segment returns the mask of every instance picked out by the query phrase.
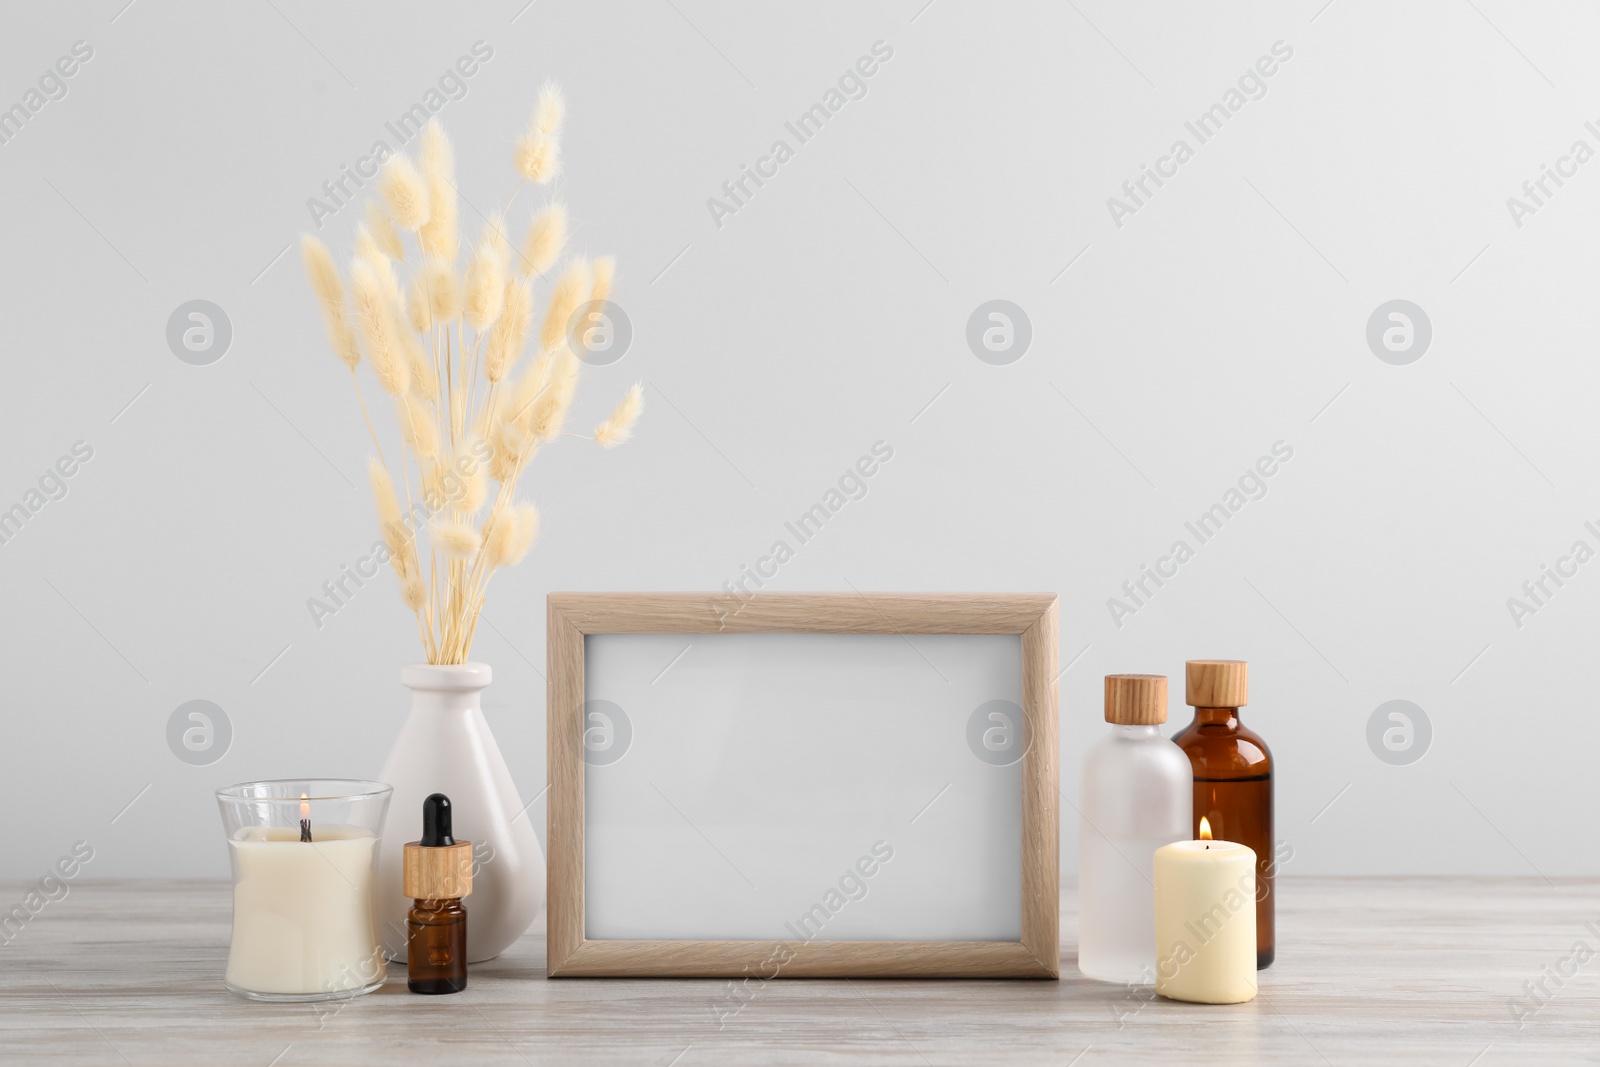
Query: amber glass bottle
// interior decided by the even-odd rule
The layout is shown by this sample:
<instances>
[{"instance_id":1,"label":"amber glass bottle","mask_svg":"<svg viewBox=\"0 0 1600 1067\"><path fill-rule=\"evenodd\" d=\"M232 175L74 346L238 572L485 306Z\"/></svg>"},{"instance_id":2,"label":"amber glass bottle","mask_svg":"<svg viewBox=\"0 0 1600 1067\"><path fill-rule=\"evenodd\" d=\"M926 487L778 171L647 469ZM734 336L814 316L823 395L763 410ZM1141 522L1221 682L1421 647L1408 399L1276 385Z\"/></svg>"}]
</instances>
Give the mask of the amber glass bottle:
<instances>
[{"instance_id":1,"label":"amber glass bottle","mask_svg":"<svg viewBox=\"0 0 1600 1067\"><path fill-rule=\"evenodd\" d=\"M1193 660L1186 664L1186 700L1194 709L1194 721L1171 739L1189 756L1194 776L1193 814L1195 838L1199 838L1200 819L1207 819L1212 838L1244 844L1255 851L1257 859L1257 969L1271 965L1275 954L1274 895L1273 776L1272 757L1263 739L1240 723L1239 710L1248 700L1247 664L1243 661Z\"/></svg>"},{"instance_id":2,"label":"amber glass bottle","mask_svg":"<svg viewBox=\"0 0 1600 1067\"><path fill-rule=\"evenodd\" d=\"M472 891L472 843L453 840L450 800L442 794L432 794L423 801L423 838L406 844L403 851L404 892L414 900L407 921L408 990L421 994L449 994L463 991L467 984L467 913L460 900Z\"/></svg>"},{"instance_id":3,"label":"amber glass bottle","mask_svg":"<svg viewBox=\"0 0 1600 1067\"><path fill-rule=\"evenodd\" d=\"M416 899L408 914L408 987L413 993L440 994L460 992L466 988L466 912L459 899L432 900Z\"/></svg>"}]
</instances>

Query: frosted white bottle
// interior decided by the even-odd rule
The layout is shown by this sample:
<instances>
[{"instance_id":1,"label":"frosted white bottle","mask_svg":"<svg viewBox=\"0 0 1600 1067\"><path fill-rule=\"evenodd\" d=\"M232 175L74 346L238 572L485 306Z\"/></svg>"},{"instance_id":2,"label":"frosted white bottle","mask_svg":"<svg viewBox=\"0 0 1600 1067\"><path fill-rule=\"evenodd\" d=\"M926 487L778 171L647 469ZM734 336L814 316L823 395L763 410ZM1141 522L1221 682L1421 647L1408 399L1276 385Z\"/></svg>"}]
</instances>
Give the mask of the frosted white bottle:
<instances>
[{"instance_id":1,"label":"frosted white bottle","mask_svg":"<svg viewBox=\"0 0 1600 1067\"><path fill-rule=\"evenodd\" d=\"M1127 984L1155 983L1156 946L1154 918L1153 854L1158 847L1191 837L1193 774L1188 756L1159 732L1166 719L1167 678L1159 675L1110 675L1105 677L1105 717L1112 731L1091 747L1085 758L1080 805L1078 969L1090 979Z\"/></svg>"}]
</instances>

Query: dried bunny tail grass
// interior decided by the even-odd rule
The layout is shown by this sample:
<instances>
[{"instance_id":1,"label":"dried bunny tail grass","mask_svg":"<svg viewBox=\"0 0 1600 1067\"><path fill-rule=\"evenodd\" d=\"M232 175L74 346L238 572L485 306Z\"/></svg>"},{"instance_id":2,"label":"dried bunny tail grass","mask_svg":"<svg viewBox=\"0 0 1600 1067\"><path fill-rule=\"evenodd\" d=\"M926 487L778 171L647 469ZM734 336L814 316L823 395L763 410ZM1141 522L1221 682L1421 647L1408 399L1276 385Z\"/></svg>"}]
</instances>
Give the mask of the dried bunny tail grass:
<instances>
[{"instance_id":1,"label":"dried bunny tail grass","mask_svg":"<svg viewBox=\"0 0 1600 1067\"><path fill-rule=\"evenodd\" d=\"M470 559L482 545L482 536L470 524L437 516L430 522L429 529L430 539L435 548L443 555L452 559Z\"/></svg>"},{"instance_id":2,"label":"dried bunny tail grass","mask_svg":"<svg viewBox=\"0 0 1600 1067\"><path fill-rule=\"evenodd\" d=\"M442 461L436 459L423 461L421 468L420 482L423 502L431 509L442 507L447 501L445 473L447 469Z\"/></svg>"},{"instance_id":3,"label":"dried bunny tail grass","mask_svg":"<svg viewBox=\"0 0 1600 1067\"><path fill-rule=\"evenodd\" d=\"M379 190L385 202L389 215L397 227L408 232L417 231L428 222L430 214L430 202L426 183L410 160L405 155L394 155L382 165L379 176Z\"/></svg>"},{"instance_id":4,"label":"dried bunny tail grass","mask_svg":"<svg viewBox=\"0 0 1600 1067\"><path fill-rule=\"evenodd\" d=\"M531 409L529 432L534 440L540 442L552 440L560 435L567 412L576 390L579 364L577 357L566 347L552 357L548 381Z\"/></svg>"},{"instance_id":5,"label":"dried bunny tail grass","mask_svg":"<svg viewBox=\"0 0 1600 1067\"><path fill-rule=\"evenodd\" d=\"M401 513L393 482L386 468L376 458L370 458L368 466L369 480L374 496L376 508L381 526L400 525Z\"/></svg>"},{"instance_id":6,"label":"dried bunny tail grass","mask_svg":"<svg viewBox=\"0 0 1600 1067\"><path fill-rule=\"evenodd\" d=\"M343 291L341 282L330 252L325 244L314 235L302 233L301 240L302 261L315 293L325 312L331 309L343 309Z\"/></svg>"},{"instance_id":7,"label":"dried bunny tail grass","mask_svg":"<svg viewBox=\"0 0 1600 1067\"><path fill-rule=\"evenodd\" d=\"M609 297L615 273L615 258L608 256L596 260L593 265L593 282L589 301L596 305L604 303Z\"/></svg>"},{"instance_id":8,"label":"dried bunny tail grass","mask_svg":"<svg viewBox=\"0 0 1600 1067\"><path fill-rule=\"evenodd\" d=\"M415 395L430 402L437 401L439 393L438 376L431 358L424 350L419 332L426 332L427 322L415 329L407 329L407 322L416 327L415 311L404 296L390 261L377 250L376 245L369 243L371 255L365 261L379 277L388 300L395 345L406 365L409 390Z\"/></svg>"},{"instance_id":9,"label":"dried bunny tail grass","mask_svg":"<svg viewBox=\"0 0 1600 1067\"><path fill-rule=\"evenodd\" d=\"M363 223L358 225L354 249L355 257L376 263L388 261L388 257L378 245L367 225Z\"/></svg>"},{"instance_id":10,"label":"dried bunny tail grass","mask_svg":"<svg viewBox=\"0 0 1600 1067\"><path fill-rule=\"evenodd\" d=\"M360 262L369 268L377 279L385 299L388 303L397 341L404 347L404 334L405 308L400 284L392 261L384 255L363 224L358 230L354 262Z\"/></svg>"},{"instance_id":11,"label":"dried bunny tail grass","mask_svg":"<svg viewBox=\"0 0 1600 1067\"><path fill-rule=\"evenodd\" d=\"M482 442L475 438L468 438L456 457L456 473L460 480L460 489L456 505L462 511L468 514L474 514L481 509L487 499L489 478L486 464L480 454Z\"/></svg>"},{"instance_id":12,"label":"dried bunny tail grass","mask_svg":"<svg viewBox=\"0 0 1600 1067\"><path fill-rule=\"evenodd\" d=\"M414 612L421 612L426 604L426 589L419 575L408 575L403 579L401 589L402 599L408 609Z\"/></svg>"},{"instance_id":13,"label":"dried bunny tail grass","mask_svg":"<svg viewBox=\"0 0 1600 1067\"><path fill-rule=\"evenodd\" d=\"M431 312L433 325L441 325L454 320L461 313L461 287L448 261L431 256L426 262L424 269L414 282L413 295L426 302Z\"/></svg>"},{"instance_id":14,"label":"dried bunny tail grass","mask_svg":"<svg viewBox=\"0 0 1600 1067\"><path fill-rule=\"evenodd\" d=\"M422 173L426 184L430 215L418 234L424 253L453 263L459 251L458 220L458 197L454 183L454 161L452 147L438 119L434 118L424 127L421 137L420 158Z\"/></svg>"},{"instance_id":15,"label":"dried bunny tail grass","mask_svg":"<svg viewBox=\"0 0 1600 1067\"><path fill-rule=\"evenodd\" d=\"M540 342L542 350L550 350L563 342L572 316L589 297L593 287L593 271L587 259L580 257L572 262L555 285L541 329Z\"/></svg>"},{"instance_id":16,"label":"dried bunny tail grass","mask_svg":"<svg viewBox=\"0 0 1600 1067\"><path fill-rule=\"evenodd\" d=\"M505 245L504 236L497 230L495 222L491 220L481 237L467 268L464 285L465 291L463 306L466 319L470 325L479 330L486 329L498 319L504 306L505 294L505 259L502 251Z\"/></svg>"},{"instance_id":17,"label":"dried bunny tail grass","mask_svg":"<svg viewBox=\"0 0 1600 1067\"><path fill-rule=\"evenodd\" d=\"M401 396L398 401L399 421L403 439L411 446L418 457L424 459L434 459L438 457L440 444L437 427L427 410L407 396Z\"/></svg>"},{"instance_id":18,"label":"dried bunny tail grass","mask_svg":"<svg viewBox=\"0 0 1600 1067\"><path fill-rule=\"evenodd\" d=\"M412 277L410 293L406 303L407 316L412 327L420 333L428 332L432 325L427 293L421 272Z\"/></svg>"},{"instance_id":19,"label":"dried bunny tail grass","mask_svg":"<svg viewBox=\"0 0 1600 1067\"><path fill-rule=\"evenodd\" d=\"M464 514L475 515L481 510L487 500L489 484L487 464L479 463L468 477L464 479L458 506Z\"/></svg>"},{"instance_id":20,"label":"dried bunny tail grass","mask_svg":"<svg viewBox=\"0 0 1600 1067\"><path fill-rule=\"evenodd\" d=\"M409 342L407 354L411 380L411 393L428 404L436 404L439 398L439 380L432 363L423 351L414 333L403 333Z\"/></svg>"},{"instance_id":21,"label":"dried bunny tail grass","mask_svg":"<svg viewBox=\"0 0 1600 1067\"><path fill-rule=\"evenodd\" d=\"M422 130L419 151L419 158L425 173L436 173L443 177L454 179L454 158L453 149L440 121L435 116L427 122Z\"/></svg>"},{"instance_id":22,"label":"dried bunny tail grass","mask_svg":"<svg viewBox=\"0 0 1600 1067\"><path fill-rule=\"evenodd\" d=\"M489 382L496 383L502 380L514 364L526 339L531 323L533 297L531 282L525 281L520 284L514 280L505 282L503 297L503 308L488 339L485 356L484 373Z\"/></svg>"},{"instance_id":23,"label":"dried bunny tail grass","mask_svg":"<svg viewBox=\"0 0 1600 1067\"><path fill-rule=\"evenodd\" d=\"M405 256L404 245L393 221L386 212L380 200L372 199L366 203L366 223L377 245L385 255L394 260L403 260Z\"/></svg>"},{"instance_id":24,"label":"dried bunny tail grass","mask_svg":"<svg viewBox=\"0 0 1600 1067\"><path fill-rule=\"evenodd\" d=\"M385 467L375 458L369 461L369 478L373 492L384 542L398 575L403 578L406 573L406 561L409 557L411 537L409 529L402 520L400 507L393 483Z\"/></svg>"},{"instance_id":25,"label":"dried bunny tail grass","mask_svg":"<svg viewBox=\"0 0 1600 1067\"><path fill-rule=\"evenodd\" d=\"M553 138L531 134L517 142L514 164L517 171L526 179L538 183L548 182L558 174L560 169L560 151L558 142Z\"/></svg>"},{"instance_id":26,"label":"dried bunny tail grass","mask_svg":"<svg viewBox=\"0 0 1600 1067\"><path fill-rule=\"evenodd\" d=\"M521 464L529 457L524 455L525 436L514 422L506 422L499 425L492 434L490 441L491 452L488 470L491 478L503 485L513 482L517 476Z\"/></svg>"},{"instance_id":27,"label":"dried bunny tail grass","mask_svg":"<svg viewBox=\"0 0 1600 1067\"><path fill-rule=\"evenodd\" d=\"M408 388L415 395L430 402L437 401L439 393L438 376L430 356L424 351L419 333L427 330L427 322L415 329L406 329L407 320L416 327L415 313L403 295L391 261L382 253L363 226L359 236L366 238L364 261L378 276L389 302L395 344L407 368ZM358 253L362 245L358 239Z\"/></svg>"},{"instance_id":28,"label":"dried bunny tail grass","mask_svg":"<svg viewBox=\"0 0 1600 1067\"><path fill-rule=\"evenodd\" d=\"M552 82L547 82L542 88L526 135L517 142L514 162L517 170L525 179L538 183L548 182L559 173L560 163L559 133L565 112L565 103L559 88Z\"/></svg>"},{"instance_id":29,"label":"dried bunny tail grass","mask_svg":"<svg viewBox=\"0 0 1600 1067\"><path fill-rule=\"evenodd\" d=\"M556 371L557 361L555 353L547 353L529 363L511 386L508 396L497 406L494 424L489 435L491 477L503 485L514 482L524 464L531 458L540 441L533 440L533 429L541 400L548 392Z\"/></svg>"},{"instance_id":30,"label":"dried bunny tail grass","mask_svg":"<svg viewBox=\"0 0 1600 1067\"><path fill-rule=\"evenodd\" d=\"M391 302L397 325L403 321L403 299L401 287L392 261L380 251L368 233L363 246L358 239L358 258L362 259L369 265L381 281L384 293Z\"/></svg>"},{"instance_id":31,"label":"dried bunny tail grass","mask_svg":"<svg viewBox=\"0 0 1600 1067\"><path fill-rule=\"evenodd\" d=\"M533 275L542 274L550 269L559 257L565 246L568 230L568 214L565 205L559 201L553 201L537 213L530 222L521 256L521 266L523 273Z\"/></svg>"},{"instance_id":32,"label":"dried bunny tail grass","mask_svg":"<svg viewBox=\"0 0 1600 1067\"><path fill-rule=\"evenodd\" d=\"M595 440L603 447L610 448L615 447L629 439L634 425L642 411L642 385L636 382L628 391L608 418L596 427L594 433Z\"/></svg>"},{"instance_id":33,"label":"dried bunny tail grass","mask_svg":"<svg viewBox=\"0 0 1600 1067\"><path fill-rule=\"evenodd\" d=\"M308 234L302 242L303 259L335 353L353 371L365 359L396 406L404 447L399 467L387 468L375 434L369 476L385 544L404 604L413 611L428 661L443 664L468 660L489 574L526 557L539 533L540 515L532 505L515 501L515 486L532 457L547 443L565 435L582 366L571 332L574 322L609 300L615 281L614 260L574 257L569 250L571 221L565 204L551 199L508 241L504 214L489 220L482 233L463 233L454 150L440 123L428 121L410 154L386 157L356 229L353 262L337 268L325 245ZM548 183L560 175L565 104L555 84L544 85L514 148L514 164L525 182ZM643 411L642 384L634 384L593 432L594 441L608 449L629 440ZM534 292L547 275L551 292ZM414 460L420 485L409 477Z\"/></svg>"},{"instance_id":34,"label":"dried bunny tail grass","mask_svg":"<svg viewBox=\"0 0 1600 1067\"><path fill-rule=\"evenodd\" d=\"M330 344L338 358L354 371L360 360L360 350L355 333L346 316L344 289L330 253L325 244L313 236L304 233L301 240L302 258L315 295L323 312L324 323Z\"/></svg>"},{"instance_id":35,"label":"dried bunny tail grass","mask_svg":"<svg viewBox=\"0 0 1600 1067\"><path fill-rule=\"evenodd\" d=\"M489 520L485 548L488 566L492 569L513 565L526 556L539 532L539 514L533 504L517 504L505 509L497 508Z\"/></svg>"},{"instance_id":36,"label":"dried bunny tail grass","mask_svg":"<svg viewBox=\"0 0 1600 1067\"><path fill-rule=\"evenodd\" d=\"M546 393L554 377L559 351L544 353L530 362L512 386L510 393L506 400L498 409L497 418L500 425L513 427L520 437L525 438L530 434L536 408L541 399Z\"/></svg>"},{"instance_id":37,"label":"dried bunny tail grass","mask_svg":"<svg viewBox=\"0 0 1600 1067\"><path fill-rule=\"evenodd\" d=\"M409 386L409 369L391 310L391 299L386 290L385 281L370 261L358 259L352 264L351 273L357 322L366 345L367 355L381 386L392 396L403 397Z\"/></svg>"},{"instance_id":38,"label":"dried bunny tail grass","mask_svg":"<svg viewBox=\"0 0 1600 1067\"><path fill-rule=\"evenodd\" d=\"M512 251L505 218L503 213L499 213L486 220L485 228L480 237L480 243L491 246L500 258L503 270L509 270Z\"/></svg>"},{"instance_id":39,"label":"dried bunny tail grass","mask_svg":"<svg viewBox=\"0 0 1600 1067\"><path fill-rule=\"evenodd\" d=\"M564 96L558 84L553 81L546 81L541 87L530 130L551 137L558 136L565 117L566 107Z\"/></svg>"}]
</instances>

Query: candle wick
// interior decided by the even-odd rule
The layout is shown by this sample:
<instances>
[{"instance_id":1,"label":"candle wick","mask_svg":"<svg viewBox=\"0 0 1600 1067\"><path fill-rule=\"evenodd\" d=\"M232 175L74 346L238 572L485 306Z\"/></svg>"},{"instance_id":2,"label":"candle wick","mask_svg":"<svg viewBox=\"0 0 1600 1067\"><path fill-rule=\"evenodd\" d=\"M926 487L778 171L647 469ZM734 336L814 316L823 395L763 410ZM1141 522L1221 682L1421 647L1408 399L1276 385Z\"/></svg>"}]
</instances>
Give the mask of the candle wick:
<instances>
[{"instance_id":1,"label":"candle wick","mask_svg":"<svg viewBox=\"0 0 1600 1067\"><path fill-rule=\"evenodd\" d=\"M308 843L312 841L311 827L309 819L302 819L299 821L300 829L300 841L304 843Z\"/></svg>"}]
</instances>

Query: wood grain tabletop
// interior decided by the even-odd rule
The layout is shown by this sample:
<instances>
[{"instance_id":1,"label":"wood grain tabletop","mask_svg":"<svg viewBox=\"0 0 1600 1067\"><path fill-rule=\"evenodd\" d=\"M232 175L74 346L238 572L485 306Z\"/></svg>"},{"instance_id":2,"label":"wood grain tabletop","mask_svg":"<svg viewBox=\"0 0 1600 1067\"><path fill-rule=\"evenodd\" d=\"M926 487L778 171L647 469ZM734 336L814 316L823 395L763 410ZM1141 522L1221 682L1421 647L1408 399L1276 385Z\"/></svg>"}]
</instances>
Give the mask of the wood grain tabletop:
<instances>
[{"instance_id":1,"label":"wood grain tabletop","mask_svg":"<svg viewBox=\"0 0 1600 1067\"><path fill-rule=\"evenodd\" d=\"M473 968L465 994L424 998L406 993L403 969L391 965L389 985L366 998L321 1005L267 1005L238 1000L222 988L231 898L226 882L78 881L0 946L0 1063L260 1067L345 1064L644 1065L659 1067L789 1064L947 1065L1168 1063L1441 1064L1455 1067L1600 1062L1600 879L1355 879L1286 877L1280 882L1278 956L1253 1003L1218 1008L1157 1000L1148 991L1090 982L1075 971L1076 898L1069 884L1063 897L1061 981L774 980L737 990L724 980L546 979L543 919L509 953ZM21 900L27 886L0 883L0 901Z\"/></svg>"}]
</instances>

